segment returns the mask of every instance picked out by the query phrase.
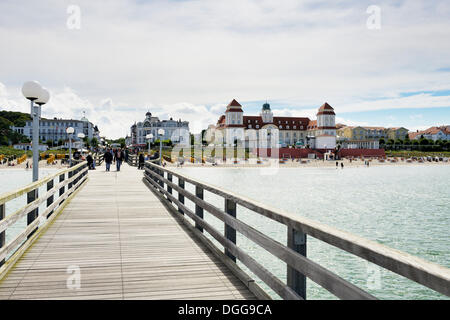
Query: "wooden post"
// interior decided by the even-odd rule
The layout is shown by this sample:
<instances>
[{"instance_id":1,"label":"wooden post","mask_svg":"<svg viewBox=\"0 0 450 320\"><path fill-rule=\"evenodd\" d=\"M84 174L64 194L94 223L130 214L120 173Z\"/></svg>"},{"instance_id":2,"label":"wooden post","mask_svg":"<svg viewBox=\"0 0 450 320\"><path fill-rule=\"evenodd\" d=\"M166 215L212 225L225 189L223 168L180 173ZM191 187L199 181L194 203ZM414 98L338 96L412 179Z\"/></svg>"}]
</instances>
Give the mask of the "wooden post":
<instances>
[{"instance_id":1,"label":"wooden post","mask_svg":"<svg viewBox=\"0 0 450 320\"><path fill-rule=\"evenodd\" d=\"M306 277L301 273L287 265L287 285L291 288L304 299L306 300ZM288 227L287 246L291 249L306 257L307 251L307 238L305 234L292 228Z\"/></svg>"},{"instance_id":2,"label":"wooden post","mask_svg":"<svg viewBox=\"0 0 450 320\"><path fill-rule=\"evenodd\" d=\"M71 179L73 175L73 171L69 171L68 174L68 179ZM72 182L71 181L68 185L68 190L70 190L72 186Z\"/></svg>"},{"instance_id":3,"label":"wooden post","mask_svg":"<svg viewBox=\"0 0 450 320\"><path fill-rule=\"evenodd\" d=\"M59 192L59 196L62 196L63 195L65 191L65 187L64 186L60 188ZM65 174L61 174L59 177L59 181L60 183L64 181L65 179Z\"/></svg>"},{"instance_id":4,"label":"wooden post","mask_svg":"<svg viewBox=\"0 0 450 320\"><path fill-rule=\"evenodd\" d=\"M36 209L32 211L27 214L27 225L29 225L34 222L34 220L38 217L39 209L40 208L36 208ZM28 204L38 199L38 189L35 189L27 193L27 204ZM37 229L36 227L36 229L32 231L28 237L28 239L31 238Z\"/></svg>"},{"instance_id":5,"label":"wooden post","mask_svg":"<svg viewBox=\"0 0 450 320\"><path fill-rule=\"evenodd\" d=\"M0 249L4 247L6 244L6 230L4 230L4 231L0 233ZM0 221L4 219L6 216L5 208L5 204L1 204L3 205L0 205ZM5 263L5 259L1 260L0 261L0 267Z\"/></svg>"},{"instance_id":6,"label":"wooden post","mask_svg":"<svg viewBox=\"0 0 450 320\"><path fill-rule=\"evenodd\" d=\"M161 168L159 171L159 175L164 178L165 176L165 170L164 172ZM163 180L160 180L159 183L162 189L164 189L164 184Z\"/></svg>"},{"instance_id":7,"label":"wooden post","mask_svg":"<svg viewBox=\"0 0 450 320\"><path fill-rule=\"evenodd\" d=\"M225 200L225 212L230 215L234 217L236 217L237 210L236 207L236 203L230 200L226 199ZM225 237L229 240L235 244L236 244L236 230L229 226L225 223ZM225 254L229 257L235 262L236 262L236 257L231 254L228 250L229 249L225 249Z\"/></svg>"},{"instance_id":8,"label":"wooden post","mask_svg":"<svg viewBox=\"0 0 450 320\"><path fill-rule=\"evenodd\" d=\"M195 190L196 197L202 200L204 199L204 191L202 187L196 185ZM196 215L202 219L203 219L204 215L203 208L196 204L195 207L195 211ZM202 232L203 232L203 228L201 227L196 223L196 228Z\"/></svg>"},{"instance_id":9,"label":"wooden post","mask_svg":"<svg viewBox=\"0 0 450 320\"><path fill-rule=\"evenodd\" d=\"M185 181L183 179L179 178L178 179L178 186L183 189L185 188ZM183 205L184 203L184 196L180 193L178 193L178 199ZM178 212L182 214L184 214L182 209L180 208L178 208Z\"/></svg>"},{"instance_id":10,"label":"wooden post","mask_svg":"<svg viewBox=\"0 0 450 320\"><path fill-rule=\"evenodd\" d=\"M168 172L167 177L167 178L171 183L172 181L172 174ZM168 193L171 194L172 194L172 187L168 185L167 188ZM172 201L169 199L167 200L171 203Z\"/></svg>"},{"instance_id":11,"label":"wooden post","mask_svg":"<svg viewBox=\"0 0 450 320\"><path fill-rule=\"evenodd\" d=\"M47 183L47 191L51 190L54 186L54 178ZM48 207L53 203L54 199L54 195L51 195L47 200L47 207ZM53 209L47 216L47 219L53 213Z\"/></svg>"}]
</instances>

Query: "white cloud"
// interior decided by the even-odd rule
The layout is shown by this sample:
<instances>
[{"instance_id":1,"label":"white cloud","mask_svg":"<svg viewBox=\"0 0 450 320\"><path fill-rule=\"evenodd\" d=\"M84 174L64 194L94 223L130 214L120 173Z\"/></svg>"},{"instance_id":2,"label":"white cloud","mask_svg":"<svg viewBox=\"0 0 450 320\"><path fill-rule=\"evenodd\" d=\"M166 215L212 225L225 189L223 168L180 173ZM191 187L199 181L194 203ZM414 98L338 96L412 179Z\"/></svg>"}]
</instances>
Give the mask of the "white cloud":
<instances>
[{"instance_id":1,"label":"white cloud","mask_svg":"<svg viewBox=\"0 0 450 320\"><path fill-rule=\"evenodd\" d=\"M57 117L68 115L79 118L82 110L86 110L89 118L98 121L104 132L115 136L124 135L135 120L140 121L148 108L154 113L190 120L194 129L210 121L214 124L222 108L234 97L239 97L240 102L262 100L269 96L272 100L285 101L296 107L311 106L327 100L340 112L404 108L409 104L425 107L450 106L446 97L416 96L409 99L401 97L399 93L450 89L449 72L435 72L450 65L450 42L450 3L446 1L376 1L382 10L382 27L378 32L366 29L366 10L372 1L341 1L335 2L311 0L256 1L252 0L208 1L148 1L112 0L107 2L78 0L81 11L81 30L69 30L66 26L68 2L49 0L31 1L0 1L0 42L6 50L0 50L0 79L8 88L9 95L1 93L0 107L27 110L26 102L16 93L23 80L38 79L52 91L54 104L49 105L48 112ZM281 110L286 113L302 114L306 111ZM389 98L385 100L367 101L381 97Z\"/></svg>"}]
</instances>

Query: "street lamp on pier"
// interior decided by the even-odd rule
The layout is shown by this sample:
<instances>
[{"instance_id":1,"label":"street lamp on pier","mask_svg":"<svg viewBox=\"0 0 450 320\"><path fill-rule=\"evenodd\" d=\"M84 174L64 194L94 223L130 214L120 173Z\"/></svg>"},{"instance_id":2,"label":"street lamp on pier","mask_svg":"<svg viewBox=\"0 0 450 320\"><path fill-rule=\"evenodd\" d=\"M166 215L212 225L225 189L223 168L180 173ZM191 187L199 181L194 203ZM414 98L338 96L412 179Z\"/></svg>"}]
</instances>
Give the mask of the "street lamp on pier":
<instances>
[{"instance_id":1,"label":"street lamp on pier","mask_svg":"<svg viewBox=\"0 0 450 320\"><path fill-rule=\"evenodd\" d=\"M23 94L26 99L30 100L31 104L30 112L33 122L32 148L33 158L33 182L39 180L39 123L41 112L41 106L45 104L49 101L50 97L49 92L45 89L36 81L29 81L23 84L22 91ZM35 107L34 102L37 102Z\"/></svg>"},{"instance_id":2,"label":"street lamp on pier","mask_svg":"<svg viewBox=\"0 0 450 320\"><path fill-rule=\"evenodd\" d=\"M147 133L146 138L148 141L148 149L149 147L148 152L150 158L151 148L151 141L153 138L153 134L148 134Z\"/></svg>"},{"instance_id":3,"label":"street lamp on pier","mask_svg":"<svg viewBox=\"0 0 450 320\"><path fill-rule=\"evenodd\" d=\"M84 143L83 139L85 138L85 134L83 133L78 133L78 135L77 135L80 140L81 144L81 154L83 151Z\"/></svg>"},{"instance_id":4,"label":"street lamp on pier","mask_svg":"<svg viewBox=\"0 0 450 320\"><path fill-rule=\"evenodd\" d=\"M164 129L159 129L158 132L160 143L160 165L162 165L162 139L165 134L165 133Z\"/></svg>"},{"instance_id":5,"label":"street lamp on pier","mask_svg":"<svg viewBox=\"0 0 450 320\"><path fill-rule=\"evenodd\" d=\"M69 139L69 167L73 166L72 165L72 152L71 148L72 140L72 136L74 132L74 128L72 127L68 127L66 130L67 135L68 133Z\"/></svg>"}]
</instances>

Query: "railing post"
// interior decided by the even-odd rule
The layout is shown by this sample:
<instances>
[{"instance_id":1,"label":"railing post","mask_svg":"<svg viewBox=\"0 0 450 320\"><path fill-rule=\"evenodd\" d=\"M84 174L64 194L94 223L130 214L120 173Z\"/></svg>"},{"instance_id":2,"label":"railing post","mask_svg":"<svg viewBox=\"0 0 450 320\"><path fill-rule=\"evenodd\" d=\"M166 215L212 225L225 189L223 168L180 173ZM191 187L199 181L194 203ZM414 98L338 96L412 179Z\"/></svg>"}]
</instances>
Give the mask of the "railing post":
<instances>
[{"instance_id":1,"label":"railing post","mask_svg":"<svg viewBox=\"0 0 450 320\"><path fill-rule=\"evenodd\" d=\"M198 186L196 186L195 189L195 193L197 198L203 200L204 196L204 191L202 187ZM204 214L202 206L201 208L198 204L195 204L195 211L196 215L202 219L203 219ZM196 222L196 228L202 232L203 232L203 228L199 226Z\"/></svg>"},{"instance_id":2,"label":"railing post","mask_svg":"<svg viewBox=\"0 0 450 320\"><path fill-rule=\"evenodd\" d=\"M29 225L33 223L38 216L39 210L39 208L37 208L27 214L27 225ZM38 199L38 188L35 189L27 193L27 204L28 204ZM37 229L36 227L36 229L32 231L28 237L28 239L31 238Z\"/></svg>"},{"instance_id":3,"label":"railing post","mask_svg":"<svg viewBox=\"0 0 450 320\"><path fill-rule=\"evenodd\" d=\"M47 184L47 191L50 191L54 186L54 179L51 179ZM47 207L48 207L53 203L54 199L54 195L51 195L47 200ZM48 218L53 213L53 209L47 216L46 218Z\"/></svg>"},{"instance_id":4,"label":"railing post","mask_svg":"<svg viewBox=\"0 0 450 320\"><path fill-rule=\"evenodd\" d=\"M159 171L159 175L163 178L165 177L165 170L164 172L161 168ZM160 180L159 183L162 189L164 189L164 181L162 180Z\"/></svg>"},{"instance_id":5,"label":"railing post","mask_svg":"<svg viewBox=\"0 0 450 320\"><path fill-rule=\"evenodd\" d=\"M169 173L168 171L167 177L168 181L172 182L172 173ZM172 194L172 187L168 185L167 186L167 190L169 194ZM173 202L169 199L168 200L169 202Z\"/></svg>"},{"instance_id":6,"label":"railing post","mask_svg":"<svg viewBox=\"0 0 450 320\"><path fill-rule=\"evenodd\" d=\"M185 181L183 179L179 178L178 179L178 186L183 189L185 188ZM178 199L183 205L184 203L184 195L182 195L179 191L178 194ZM178 208L178 212L182 214L184 214L182 209L180 208Z\"/></svg>"},{"instance_id":7,"label":"railing post","mask_svg":"<svg viewBox=\"0 0 450 320\"><path fill-rule=\"evenodd\" d=\"M288 226L287 242L287 246L291 249L306 257L307 251L307 238L305 233L296 230ZM306 300L306 277L301 273L289 266L287 266L287 285L291 288L304 299Z\"/></svg>"},{"instance_id":8,"label":"railing post","mask_svg":"<svg viewBox=\"0 0 450 320\"><path fill-rule=\"evenodd\" d=\"M68 173L68 177L69 181L71 179L73 175L73 171L69 171ZM73 182L69 182L68 186L68 190L70 190L72 187Z\"/></svg>"},{"instance_id":9,"label":"railing post","mask_svg":"<svg viewBox=\"0 0 450 320\"><path fill-rule=\"evenodd\" d=\"M0 233L0 249L4 247L6 245L5 240L6 242L6 230L4 230L4 231ZM6 217L5 206L7 204L1 204L0 207L0 221L4 219ZM1 260L0 261L0 267L5 263L5 259Z\"/></svg>"},{"instance_id":10,"label":"railing post","mask_svg":"<svg viewBox=\"0 0 450 320\"><path fill-rule=\"evenodd\" d=\"M64 194L65 190L65 186L62 186L59 191L59 196L62 196ZM64 181L65 179L65 175L64 173L59 176L59 181L60 183Z\"/></svg>"},{"instance_id":11,"label":"railing post","mask_svg":"<svg viewBox=\"0 0 450 320\"><path fill-rule=\"evenodd\" d=\"M227 199L225 199L225 212L230 215L234 217L236 217L237 210L235 202L231 200ZM235 244L236 244L236 230L229 226L225 223L225 237L229 240ZM236 262L236 257L229 252L225 247L225 254L229 257L235 262Z\"/></svg>"}]
</instances>

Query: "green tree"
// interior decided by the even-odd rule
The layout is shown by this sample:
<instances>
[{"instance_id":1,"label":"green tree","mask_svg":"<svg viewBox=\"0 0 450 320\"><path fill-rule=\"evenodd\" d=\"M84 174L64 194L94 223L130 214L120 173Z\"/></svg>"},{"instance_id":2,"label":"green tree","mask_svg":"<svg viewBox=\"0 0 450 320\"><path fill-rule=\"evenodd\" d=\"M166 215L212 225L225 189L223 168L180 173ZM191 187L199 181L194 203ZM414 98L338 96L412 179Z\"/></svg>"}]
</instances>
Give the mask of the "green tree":
<instances>
[{"instance_id":1,"label":"green tree","mask_svg":"<svg viewBox=\"0 0 450 320\"><path fill-rule=\"evenodd\" d=\"M91 146L96 147L94 148L98 147L98 145L99 143L97 138L93 137L90 142L91 144Z\"/></svg>"}]
</instances>

